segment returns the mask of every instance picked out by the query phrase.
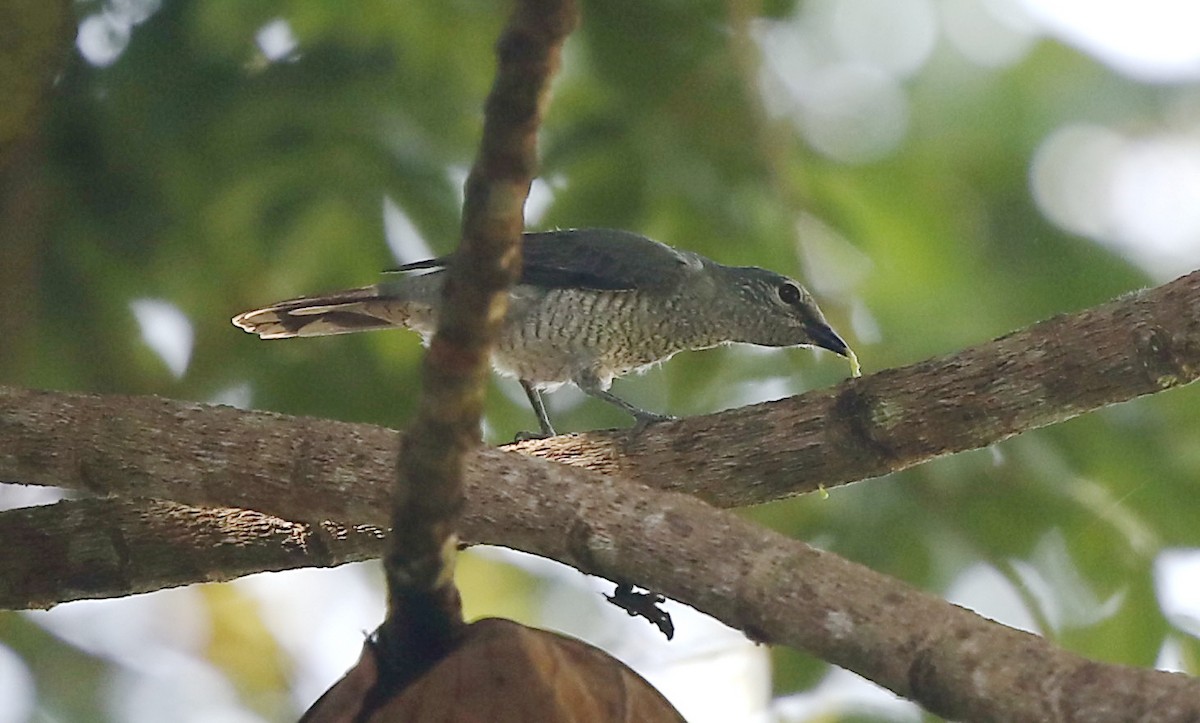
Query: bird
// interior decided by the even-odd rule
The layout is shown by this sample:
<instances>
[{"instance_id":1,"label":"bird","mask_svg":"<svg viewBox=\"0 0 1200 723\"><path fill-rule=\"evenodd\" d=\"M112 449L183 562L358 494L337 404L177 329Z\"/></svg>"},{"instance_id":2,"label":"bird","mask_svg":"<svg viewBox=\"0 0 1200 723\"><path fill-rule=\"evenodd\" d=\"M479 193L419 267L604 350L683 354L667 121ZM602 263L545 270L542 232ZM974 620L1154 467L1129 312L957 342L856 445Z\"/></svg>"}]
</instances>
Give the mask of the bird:
<instances>
[{"instance_id":1,"label":"bird","mask_svg":"<svg viewBox=\"0 0 1200 723\"><path fill-rule=\"evenodd\" d=\"M637 407L609 391L613 379L660 364L679 352L739 343L770 347L818 347L849 359L857 377L857 360L847 343L832 329L810 293L797 280L762 268L726 266L699 254L675 248L632 232L614 229L586 228L524 233L521 275L510 291L505 320L491 353L492 367L500 374L518 379L538 420L541 438L556 435L541 395L569 383L633 416L635 432L672 417ZM447 269L455 263L454 254L403 265L386 273L383 281L372 286L287 300L241 313L231 319L234 325L263 339L322 336L380 329L405 328L417 331L427 344L435 331Z\"/></svg>"}]
</instances>

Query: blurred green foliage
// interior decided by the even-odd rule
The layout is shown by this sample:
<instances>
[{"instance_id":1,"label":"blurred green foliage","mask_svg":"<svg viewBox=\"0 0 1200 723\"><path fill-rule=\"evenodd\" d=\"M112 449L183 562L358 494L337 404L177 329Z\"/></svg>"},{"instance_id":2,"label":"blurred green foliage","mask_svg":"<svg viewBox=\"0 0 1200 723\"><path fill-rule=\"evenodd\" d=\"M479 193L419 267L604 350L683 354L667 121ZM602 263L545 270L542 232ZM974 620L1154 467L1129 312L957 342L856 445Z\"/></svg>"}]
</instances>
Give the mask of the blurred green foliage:
<instances>
[{"instance_id":1,"label":"blurred green foliage","mask_svg":"<svg viewBox=\"0 0 1200 723\"><path fill-rule=\"evenodd\" d=\"M0 288L0 304L25 310L0 351L0 383L43 388L163 395L203 401L244 397L256 408L402 427L413 411L420 349L415 336L396 332L266 344L230 326L232 314L276 299L368 283L394 262L384 241L382 201L390 196L436 253L455 245L462 177L473 156L505 3L173 0L133 27L127 46L111 66L97 67L74 55L33 134L41 144L23 171L41 176L41 215L3 254L33 271L28 299L20 287ZM849 166L814 153L791 120L766 112L755 79L758 63L745 21L802 12L792 1L745 7L736 2L586 2L583 27L570 41L543 134L544 175L553 192L538 227L603 225L636 230L730 263L756 264L810 279L830 318L858 350L866 372L953 352L1061 312L1080 310L1150 282L1133 264L1096 244L1058 231L1034 207L1028 184L1030 155L1049 132L1068 121L1123 124L1148 123L1163 93L1116 76L1082 55L1046 40L1012 68L962 71L965 61L944 48L905 85L911 114L902 145L875 162ZM753 518L931 591L943 591L969 567L989 564L1008 577L1051 637L1088 656L1142 666L1153 665L1168 637L1196 664L1196 640L1164 619L1155 591L1154 561L1161 549L1200 547L1193 509L1200 473L1198 391L1185 388L882 479L745 512ZM677 414L695 414L836 382L848 373L836 359L798 351L763 353L721 349L680 357L646 377L617 383L635 403ZM178 379L144 342L129 303L139 298L165 299L189 318L195 338L186 372ZM45 695L54 695L56 675L40 661L65 653L14 617L3 617L0 640L26 656ZM523 400L511 385L490 395L488 423L496 442L533 423ZM774 689L782 695L814 684L825 667L796 651L777 652ZM585 402L557 412L560 429L577 430L628 423L605 405ZM285 18L299 44L286 56L271 62L254 45L260 27ZM1039 569L1049 584L1033 590L1017 562ZM1102 614L1080 609L1079 600L1114 601ZM71 666L96 676L82 652ZM98 3L83 3L80 20L102 10Z\"/></svg>"}]
</instances>

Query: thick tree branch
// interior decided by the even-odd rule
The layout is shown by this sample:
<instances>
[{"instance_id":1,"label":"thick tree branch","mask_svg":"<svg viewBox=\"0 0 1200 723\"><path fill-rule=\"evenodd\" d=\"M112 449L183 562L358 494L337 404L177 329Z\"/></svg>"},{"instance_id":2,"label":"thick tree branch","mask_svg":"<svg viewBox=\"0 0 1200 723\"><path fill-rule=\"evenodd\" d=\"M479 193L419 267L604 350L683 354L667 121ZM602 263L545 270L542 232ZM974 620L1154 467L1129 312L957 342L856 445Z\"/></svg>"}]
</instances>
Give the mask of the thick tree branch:
<instances>
[{"instance_id":1,"label":"thick tree branch","mask_svg":"<svg viewBox=\"0 0 1200 723\"><path fill-rule=\"evenodd\" d=\"M253 511L233 508L204 508L151 499L88 498L0 512L0 549L9 553L0 555L0 608L46 608L70 599L122 596L201 582L225 581L253 573L307 567L328 567L380 556L384 531L368 525L345 526L330 522L313 525L291 522Z\"/></svg>"},{"instance_id":2,"label":"thick tree branch","mask_svg":"<svg viewBox=\"0 0 1200 723\"><path fill-rule=\"evenodd\" d=\"M500 539L504 544L568 562L585 571L617 579L638 580L709 613L761 641L798 647L859 673L949 718L975 720L1062 721L1191 720L1200 713L1200 681L1178 675L1091 662L1055 648L1040 637L1012 630L843 559L758 527L729 512L717 510L683 494L666 493L546 462L531 461L540 474L523 469L497 474L489 488L472 491L462 530L471 539ZM124 532L90 536L97 549L76 548L47 562L76 560L66 571L38 564L42 576L86 572L94 560L120 559L122 550L156 546L162 556L170 553L161 540L139 540ZM361 548L351 556L379 553L383 542L367 532L348 542ZM214 519L216 531L205 539L217 539L225 527ZM91 500L95 505L123 505L118 500ZM255 547L253 555L271 554Z\"/></svg>"}]
</instances>

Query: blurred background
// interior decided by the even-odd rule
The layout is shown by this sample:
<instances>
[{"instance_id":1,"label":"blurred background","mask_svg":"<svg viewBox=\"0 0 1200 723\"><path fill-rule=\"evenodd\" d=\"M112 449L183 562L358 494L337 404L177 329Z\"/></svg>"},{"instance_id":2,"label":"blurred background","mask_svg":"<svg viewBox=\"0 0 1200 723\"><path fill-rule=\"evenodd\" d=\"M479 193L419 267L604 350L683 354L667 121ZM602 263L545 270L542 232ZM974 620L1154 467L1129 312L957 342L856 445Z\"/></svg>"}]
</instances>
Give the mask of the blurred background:
<instances>
[{"instance_id":1,"label":"blurred background","mask_svg":"<svg viewBox=\"0 0 1200 723\"><path fill-rule=\"evenodd\" d=\"M570 40L542 138L543 168L527 206L529 228L608 226L631 229L731 264L756 264L804 279L870 372L960 350L1061 312L1078 311L1200 266L1200 11L1192 0L725 0L584 1L583 26ZM454 248L463 180L475 153L495 40L509 4L451 0L268 0L78 0L9 10L42 56L5 55L12 102L0 117L0 384L46 389L152 395L401 427L412 414L421 347L404 331L265 343L230 326L234 313L290 296L374 283L378 270ZM889 477L744 511L748 517L1096 659L1196 673L1200 670L1200 389L1160 394ZM383 592L376 564L272 574L127 598L66 604L48 612L0 612L0 721L291 721L355 660L364 633L381 621ZM605 647L656 683L691 721L914 721L929 717L889 693L797 651L763 648L680 604L672 607L680 634L674 643L600 599L609 586L554 563L494 548L466 553L459 573L470 616L500 615L570 633ZM617 382L617 392L641 406L682 416L710 412L837 383L849 373L844 362L813 351L728 348L684 355L641 377ZM484 432L498 444L535 423L515 382L493 383ZM569 389L549 396L560 432L626 425L628 418ZM14 507L56 500L55 491L0 485L0 505ZM38 102L37 77L54 77L52 91Z\"/></svg>"}]
</instances>

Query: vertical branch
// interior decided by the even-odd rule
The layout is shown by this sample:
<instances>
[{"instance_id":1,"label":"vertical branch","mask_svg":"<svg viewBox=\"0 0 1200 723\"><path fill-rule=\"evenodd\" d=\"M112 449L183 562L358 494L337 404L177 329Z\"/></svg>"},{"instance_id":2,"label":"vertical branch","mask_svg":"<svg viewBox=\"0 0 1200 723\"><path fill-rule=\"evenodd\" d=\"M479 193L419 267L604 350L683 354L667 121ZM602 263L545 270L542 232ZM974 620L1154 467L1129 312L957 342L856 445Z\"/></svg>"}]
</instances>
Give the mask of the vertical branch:
<instances>
[{"instance_id":1,"label":"vertical branch","mask_svg":"<svg viewBox=\"0 0 1200 723\"><path fill-rule=\"evenodd\" d=\"M519 275L524 202L537 167L537 133L551 78L558 67L562 43L578 19L573 0L524 0L518 3L497 44L498 71L485 108L485 125L480 151L466 184L461 243L449 270L436 334L425 357L422 392L417 415L404 440L393 498L392 529L384 559L389 591L389 611L378 638L383 661L402 661L392 680L402 686L450 651L463 628L460 600L453 582L453 564L457 538L454 532L463 500L463 473L465 456L478 444L490 350L506 312L507 290Z\"/></svg>"}]
</instances>

